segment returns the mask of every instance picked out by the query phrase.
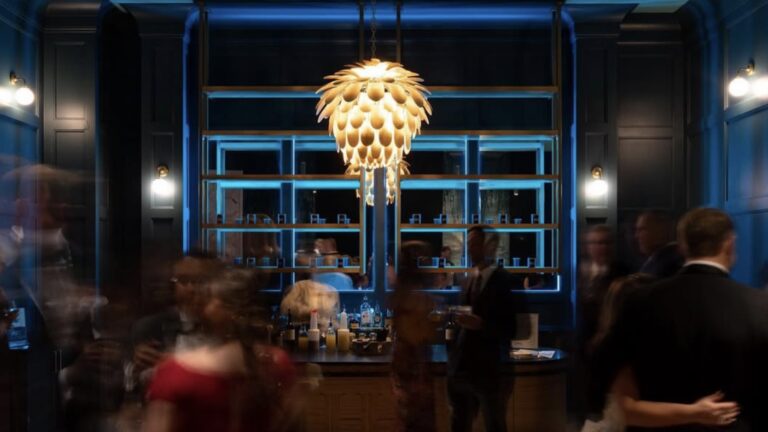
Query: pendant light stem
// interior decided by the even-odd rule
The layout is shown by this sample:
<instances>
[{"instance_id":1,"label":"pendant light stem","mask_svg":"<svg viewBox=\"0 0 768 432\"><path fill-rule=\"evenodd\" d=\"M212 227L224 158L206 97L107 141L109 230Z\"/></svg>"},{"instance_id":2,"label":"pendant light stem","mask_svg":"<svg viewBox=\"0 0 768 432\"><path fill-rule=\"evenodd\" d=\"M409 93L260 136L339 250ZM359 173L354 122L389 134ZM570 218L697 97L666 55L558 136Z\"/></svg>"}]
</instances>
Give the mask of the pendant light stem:
<instances>
[{"instance_id":1,"label":"pendant light stem","mask_svg":"<svg viewBox=\"0 0 768 432\"><path fill-rule=\"evenodd\" d=\"M402 63L402 39L401 22L402 0L398 0L396 6L396 63Z\"/></svg>"},{"instance_id":2,"label":"pendant light stem","mask_svg":"<svg viewBox=\"0 0 768 432\"><path fill-rule=\"evenodd\" d=\"M371 26L371 58L376 58L376 32L377 28L376 17L376 0L371 0L372 17Z\"/></svg>"},{"instance_id":3,"label":"pendant light stem","mask_svg":"<svg viewBox=\"0 0 768 432\"><path fill-rule=\"evenodd\" d=\"M362 0L358 0L359 18L359 22L358 35L359 39L358 44L358 60L362 62L365 58L364 38L365 22L364 14L365 12L365 6Z\"/></svg>"}]
</instances>

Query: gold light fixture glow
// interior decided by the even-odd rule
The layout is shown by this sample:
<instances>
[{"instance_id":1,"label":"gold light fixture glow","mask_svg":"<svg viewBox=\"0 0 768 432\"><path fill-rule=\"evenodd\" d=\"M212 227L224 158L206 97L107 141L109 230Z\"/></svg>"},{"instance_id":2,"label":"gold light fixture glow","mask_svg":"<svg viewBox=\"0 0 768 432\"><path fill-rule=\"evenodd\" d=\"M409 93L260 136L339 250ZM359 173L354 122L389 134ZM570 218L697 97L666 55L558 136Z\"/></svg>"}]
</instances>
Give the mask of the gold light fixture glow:
<instances>
[{"instance_id":1,"label":"gold light fixture glow","mask_svg":"<svg viewBox=\"0 0 768 432\"><path fill-rule=\"evenodd\" d=\"M393 203L396 194L397 175L409 172L403 157L410 152L412 139L420 133L422 120L428 124L428 115L432 115L432 109L424 94L429 94L418 74L407 70L400 63L384 61L373 58L348 67L324 78L332 80L317 91L322 94L317 105L318 123L327 117L329 134L335 137L338 152L342 153L347 175L370 174L376 168L387 168L387 203ZM372 185L368 185L364 196L368 205L373 205Z\"/></svg>"}]
</instances>

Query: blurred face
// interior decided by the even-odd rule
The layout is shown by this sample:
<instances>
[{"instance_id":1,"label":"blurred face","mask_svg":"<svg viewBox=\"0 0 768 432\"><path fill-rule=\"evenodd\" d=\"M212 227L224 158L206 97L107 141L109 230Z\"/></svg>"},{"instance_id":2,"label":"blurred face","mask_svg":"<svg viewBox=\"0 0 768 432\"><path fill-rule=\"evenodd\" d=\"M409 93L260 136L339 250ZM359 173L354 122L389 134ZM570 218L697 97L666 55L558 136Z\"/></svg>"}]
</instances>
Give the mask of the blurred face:
<instances>
[{"instance_id":1,"label":"blurred face","mask_svg":"<svg viewBox=\"0 0 768 432\"><path fill-rule=\"evenodd\" d=\"M594 231L587 234L586 241L586 251L589 258L592 261L599 264L608 264L611 253L611 242L610 235L607 233L598 231Z\"/></svg>"},{"instance_id":2,"label":"blurred face","mask_svg":"<svg viewBox=\"0 0 768 432\"><path fill-rule=\"evenodd\" d=\"M485 247L484 243L485 237L484 233L477 231L471 231L468 235L468 252L472 261L474 265L484 262L485 256Z\"/></svg>"},{"instance_id":3,"label":"blurred face","mask_svg":"<svg viewBox=\"0 0 768 432\"><path fill-rule=\"evenodd\" d=\"M635 238L637 242L640 253L647 256L652 254L664 242L661 238L660 228L651 222L647 216L641 215L637 220L635 227Z\"/></svg>"},{"instance_id":4,"label":"blurred face","mask_svg":"<svg viewBox=\"0 0 768 432\"><path fill-rule=\"evenodd\" d=\"M174 294L177 305L188 313L199 315L204 307L206 298L206 294L202 284L206 276L202 260L187 257L176 263L173 269Z\"/></svg>"},{"instance_id":5,"label":"blurred face","mask_svg":"<svg viewBox=\"0 0 768 432\"><path fill-rule=\"evenodd\" d=\"M212 295L209 301L205 305L202 314L203 319L212 332L218 334L226 334L231 325L231 312L226 309L221 301L214 295Z\"/></svg>"}]
</instances>

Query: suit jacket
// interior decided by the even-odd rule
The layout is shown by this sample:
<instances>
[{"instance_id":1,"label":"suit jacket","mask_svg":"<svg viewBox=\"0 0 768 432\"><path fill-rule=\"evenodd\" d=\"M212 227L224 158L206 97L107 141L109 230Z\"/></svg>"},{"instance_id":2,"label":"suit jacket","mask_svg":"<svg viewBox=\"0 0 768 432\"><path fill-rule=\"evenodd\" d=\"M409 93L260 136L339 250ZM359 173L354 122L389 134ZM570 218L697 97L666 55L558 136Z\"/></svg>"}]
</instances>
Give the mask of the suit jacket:
<instances>
[{"instance_id":1,"label":"suit jacket","mask_svg":"<svg viewBox=\"0 0 768 432\"><path fill-rule=\"evenodd\" d=\"M513 303L510 293L514 283L510 274L502 269L497 268L492 273L482 291L469 302L468 293L469 285L461 293L460 304L472 306L473 313L481 317L483 321L483 328L479 330L460 329L455 343L449 353L448 364L448 376L469 378L479 384L497 385L502 356L509 348L509 340L515 335L516 325L515 313L526 312L523 300Z\"/></svg>"},{"instance_id":2,"label":"suit jacket","mask_svg":"<svg viewBox=\"0 0 768 432\"><path fill-rule=\"evenodd\" d=\"M739 421L726 430L751 431L768 431L768 399L766 395L768 360L768 298L765 293L730 280L727 274L710 265L690 265L682 269L676 276L630 293L621 316L606 343L615 363L614 370L622 364L632 367L638 385L640 398L644 400L690 403L717 391L724 391L725 399L738 402L742 409ZM692 425L665 430L684 431L712 430Z\"/></svg>"},{"instance_id":3,"label":"suit jacket","mask_svg":"<svg viewBox=\"0 0 768 432\"><path fill-rule=\"evenodd\" d=\"M577 345L578 343L577 351L582 357L586 356L590 342L597 332L602 312L603 305L605 297L612 282L617 279L628 274L628 270L626 266L619 262L613 262L608 265L607 271L592 280L590 280L586 271L582 269L579 276L578 285L578 312Z\"/></svg>"},{"instance_id":4,"label":"suit jacket","mask_svg":"<svg viewBox=\"0 0 768 432\"><path fill-rule=\"evenodd\" d=\"M680 270L684 263L684 257L680 254L677 242L672 242L663 246L650 255L638 271L638 272L652 275L660 279L673 276Z\"/></svg>"}]
</instances>

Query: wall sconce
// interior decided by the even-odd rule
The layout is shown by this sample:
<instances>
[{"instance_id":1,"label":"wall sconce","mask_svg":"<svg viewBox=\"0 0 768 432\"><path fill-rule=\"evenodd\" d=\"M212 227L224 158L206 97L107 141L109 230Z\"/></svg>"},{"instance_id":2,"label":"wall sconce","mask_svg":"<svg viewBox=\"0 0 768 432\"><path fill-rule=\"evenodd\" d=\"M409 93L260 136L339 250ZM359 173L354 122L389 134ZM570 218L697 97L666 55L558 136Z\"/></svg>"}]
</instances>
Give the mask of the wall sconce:
<instances>
[{"instance_id":1,"label":"wall sconce","mask_svg":"<svg viewBox=\"0 0 768 432\"><path fill-rule=\"evenodd\" d=\"M755 69L754 63L751 62L744 67L738 69L736 77L729 83L728 90L732 97L741 97L745 95L749 92L751 86L749 82L745 77L751 76L754 73Z\"/></svg>"},{"instance_id":2,"label":"wall sconce","mask_svg":"<svg viewBox=\"0 0 768 432\"><path fill-rule=\"evenodd\" d=\"M157 166L156 170L157 176L152 182L151 187L152 192L159 196L163 196L166 197L172 195L174 191L173 183L166 179L169 173L169 169L166 165L162 164Z\"/></svg>"},{"instance_id":3,"label":"wall sconce","mask_svg":"<svg viewBox=\"0 0 768 432\"><path fill-rule=\"evenodd\" d=\"M27 106L32 104L35 100L35 95L34 93L27 84L26 80L20 77L15 73L11 71L9 78L11 85L16 86L17 88L14 94L15 99L18 104L23 106Z\"/></svg>"},{"instance_id":4,"label":"wall sconce","mask_svg":"<svg viewBox=\"0 0 768 432\"><path fill-rule=\"evenodd\" d=\"M592 180L588 181L586 188L586 193L588 197L593 198L598 198L603 196L607 194L608 190L608 185L606 181L602 179L603 172L602 168L598 165L592 167L591 172Z\"/></svg>"}]
</instances>

